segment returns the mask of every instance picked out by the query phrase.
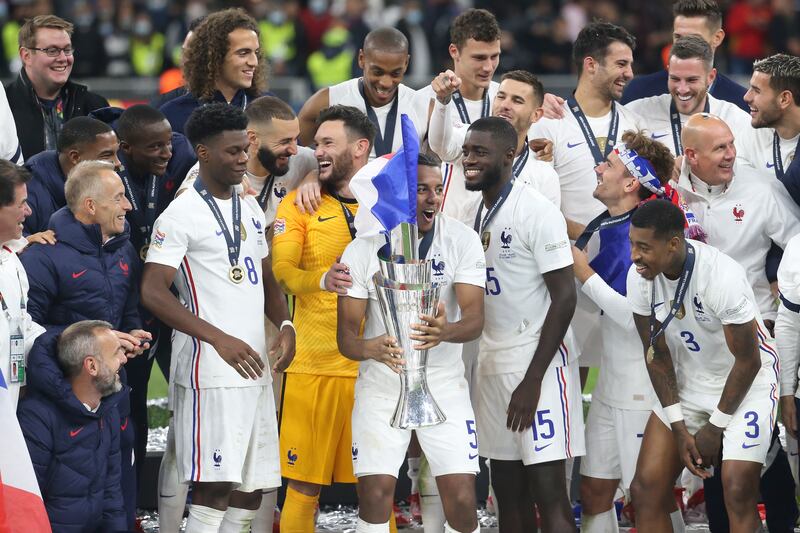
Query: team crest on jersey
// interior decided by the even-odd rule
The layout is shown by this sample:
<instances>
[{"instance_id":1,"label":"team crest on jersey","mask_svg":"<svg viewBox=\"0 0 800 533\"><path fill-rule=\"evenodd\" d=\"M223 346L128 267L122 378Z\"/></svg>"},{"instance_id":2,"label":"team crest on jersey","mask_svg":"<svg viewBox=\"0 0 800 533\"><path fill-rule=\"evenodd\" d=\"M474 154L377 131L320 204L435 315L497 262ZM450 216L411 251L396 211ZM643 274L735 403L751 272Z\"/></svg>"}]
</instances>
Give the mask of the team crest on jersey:
<instances>
[{"instance_id":1,"label":"team crest on jersey","mask_svg":"<svg viewBox=\"0 0 800 533\"><path fill-rule=\"evenodd\" d=\"M511 249L511 245L513 238L511 227L507 227L502 230L500 238L501 242L501 246L499 254L499 257L506 259L512 258L516 255Z\"/></svg>"},{"instance_id":2,"label":"team crest on jersey","mask_svg":"<svg viewBox=\"0 0 800 533\"><path fill-rule=\"evenodd\" d=\"M735 222L742 222L745 212L741 205L742 204L737 204L733 207L732 211L734 218Z\"/></svg>"},{"instance_id":3,"label":"team crest on jersey","mask_svg":"<svg viewBox=\"0 0 800 533\"><path fill-rule=\"evenodd\" d=\"M483 247L484 251L487 251L490 245L491 239L491 232L489 231L484 231L481 236L481 240Z\"/></svg>"},{"instance_id":4,"label":"team crest on jersey","mask_svg":"<svg viewBox=\"0 0 800 533\"><path fill-rule=\"evenodd\" d=\"M287 464L290 466L294 466L298 458L298 455L295 448L290 448L287 453Z\"/></svg>"},{"instance_id":5,"label":"team crest on jersey","mask_svg":"<svg viewBox=\"0 0 800 533\"><path fill-rule=\"evenodd\" d=\"M214 450L214 451L212 456L214 469L219 470L221 467L222 457L221 453L219 449Z\"/></svg>"},{"instance_id":6,"label":"team crest on jersey","mask_svg":"<svg viewBox=\"0 0 800 533\"><path fill-rule=\"evenodd\" d=\"M692 305L694 313L695 319L700 322L708 322L712 319L705 313L704 307L700 299L699 294L695 294L692 300Z\"/></svg>"},{"instance_id":7,"label":"team crest on jersey","mask_svg":"<svg viewBox=\"0 0 800 533\"><path fill-rule=\"evenodd\" d=\"M353 443L351 448L352 458L353 461L356 461L358 457L358 447L357 443Z\"/></svg>"},{"instance_id":8,"label":"team crest on jersey","mask_svg":"<svg viewBox=\"0 0 800 533\"><path fill-rule=\"evenodd\" d=\"M286 227L286 222L284 218L277 218L273 224L273 231L274 237L285 233Z\"/></svg>"},{"instance_id":9,"label":"team crest on jersey","mask_svg":"<svg viewBox=\"0 0 800 533\"><path fill-rule=\"evenodd\" d=\"M287 190L285 186L280 186L276 185L273 190L274 194L278 199L282 199L287 194Z\"/></svg>"}]
</instances>

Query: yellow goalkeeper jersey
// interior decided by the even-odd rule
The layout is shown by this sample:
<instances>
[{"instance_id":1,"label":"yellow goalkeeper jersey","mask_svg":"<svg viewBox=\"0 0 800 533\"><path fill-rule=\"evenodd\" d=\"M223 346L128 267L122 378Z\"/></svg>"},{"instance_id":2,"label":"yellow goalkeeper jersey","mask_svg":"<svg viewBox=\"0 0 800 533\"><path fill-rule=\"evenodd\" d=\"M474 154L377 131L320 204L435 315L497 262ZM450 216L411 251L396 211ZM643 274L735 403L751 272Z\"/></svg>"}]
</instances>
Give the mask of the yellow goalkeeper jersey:
<instances>
[{"instance_id":1,"label":"yellow goalkeeper jersey","mask_svg":"<svg viewBox=\"0 0 800 533\"><path fill-rule=\"evenodd\" d=\"M296 356L286 372L330 376L357 377L358 363L346 358L339 352L336 339L337 329L337 294L320 289L320 279L340 257L352 239L344 208L354 218L358 205L355 200L345 200L341 202L329 194L323 192L321 205L314 215L300 213L295 204L296 191L292 191L285 196L278 207L274 227L274 235L272 243L272 262L274 274L285 292L296 297L293 320L297 334Z\"/></svg>"}]
</instances>

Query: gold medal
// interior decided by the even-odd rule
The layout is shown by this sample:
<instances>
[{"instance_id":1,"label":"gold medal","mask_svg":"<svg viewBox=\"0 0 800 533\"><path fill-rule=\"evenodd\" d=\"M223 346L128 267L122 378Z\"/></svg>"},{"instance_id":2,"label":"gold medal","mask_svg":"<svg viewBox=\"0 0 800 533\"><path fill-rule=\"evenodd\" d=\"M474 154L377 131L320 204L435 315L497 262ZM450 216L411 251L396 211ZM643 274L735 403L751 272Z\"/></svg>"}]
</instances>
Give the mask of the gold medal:
<instances>
[{"instance_id":1,"label":"gold medal","mask_svg":"<svg viewBox=\"0 0 800 533\"><path fill-rule=\"evenodd\" d=\"M149 249L149 244L145 244L140 248L140 252L139 254L142 261L146 260L147 253Z\"/></svg>"},{"instance_id":2,"label":"gold medal","mask_svg":"<svg viewBox=\"0 0 800 533\"><path fill-rule=\"evenodd\" d=\"M230 267L229 272L229 278L234 284L239 284L243 281L244 277L244 269L237 264Z\"/></svg>"},{"instance_id":3,"label":"gold medal","mask_svg":"<svg viewBox=\"0 0 800 533\"><path fill-rule=\"evenodd\" d=\"M491 233L488 231L484 231L481 236L481 239L483 246L484 251L487 251L490 244L491 237Z\"/></svg>"},{"instance_id":4,"label":"gold medal","mask_svg":"<svg viewBox=\"0 0 800 533\"><path fill-rule=\"evenodd\" d=\"M648 364L652 362L654 358L654 352L655 354L654 347L650 345L646 353L646 361Z\"/></svg>"}]
</instances>

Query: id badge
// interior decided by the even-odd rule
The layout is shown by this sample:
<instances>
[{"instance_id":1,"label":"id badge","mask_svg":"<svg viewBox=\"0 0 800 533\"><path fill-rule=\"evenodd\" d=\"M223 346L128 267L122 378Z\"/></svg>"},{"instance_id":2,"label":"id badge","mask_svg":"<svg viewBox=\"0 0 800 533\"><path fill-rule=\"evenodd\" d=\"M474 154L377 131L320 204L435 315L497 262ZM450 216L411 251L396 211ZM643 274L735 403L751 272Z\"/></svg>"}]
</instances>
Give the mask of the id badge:
<instances>
[{"instance_id":1,"label":"id badge","mask_svg":"<svg viewBox=\"0 0 800 533\"><path fill-rule=\"evenodd\" d=\"M10 382L15 383L25 383L25 375L26 369L24 345L24 336L18 332L10 336L10 359L11 365Z\"/></svg>"}]
</instances>

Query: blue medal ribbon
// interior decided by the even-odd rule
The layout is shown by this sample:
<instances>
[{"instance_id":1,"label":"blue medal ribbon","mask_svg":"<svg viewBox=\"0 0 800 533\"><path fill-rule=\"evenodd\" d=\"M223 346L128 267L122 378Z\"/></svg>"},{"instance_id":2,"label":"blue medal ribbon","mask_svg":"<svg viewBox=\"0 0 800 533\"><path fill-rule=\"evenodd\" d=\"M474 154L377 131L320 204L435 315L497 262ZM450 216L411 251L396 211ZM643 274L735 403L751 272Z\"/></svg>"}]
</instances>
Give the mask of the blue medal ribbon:
<instances>
[{"instance_id":1,"label":"blue medal ribbon","mask_svg":"<svg viewBox=\"0 0 800 533\"><path fill-rule=\"evenodd\" d=\"M619 126L619 115L616 109L616 103L612 101L611 112L611 121L610 121L605 150L601 152L595 136L580 106L572 95L567 99L567 103L581 130L593 156L595 162L595 166L600 165L606 158L611 151L615 144Z\"/></svg>"},{"instance_id":2,"label":"blue medal ribbon","mask_svg":"<svg viewBox=\"0 0 800 533\"><path fill-rule=\"evenodd\" d=\"M482 233L507 199L512 190L514 182L511 179L503 188L494 204L488 209L485 217L481 220L481 214L483 207L483 199L480 200L474 224L474 229L480 236Z\"/></svg>"},{"instance_id":3,"label":"blue medal ribbon","mask_svg":"<svg viewBox=\"0 0 800 533\"><path fill-rule=\"evenodd\" d=\"M625 213L612 217L607 210L600 214L596 218L589 222L582 233L575 242L575 246L580 250L584 250L590 239L595 232L627 222L629 220L636 208Z\"/></svg>"},{"instance_id":4,"label":"blue medal ribbon","mask_svg":"<svg viewBox=\"0 0 800 533\"><path fill-rule=\"evenodd\" d=\"M144 245L148 245L150 239L153 226L157 217L156 212L158 197L158 176L150 175L144 206L140 206L135 193L130 184L127 170L123 170L118 173L124 185L126 196L131 204L131 218L134 218L139 229L143 237Z\"/></svg>"},{"instance_id":5,"label":"blue medal ribbon","mask_svg":"<svg viewBox=\"0 0 800 533\"><path fill-rule=\"evenodd\" d=\"M670 120L674 146L676 156L683 155L683 151L681 139L682 126L679 113L677 110L674 100L671 99L670 104ZM709 113L709 98L706 96L703 113Z\"/></svg>"},{"instance_id":6,"label":"blue medal ribbon","mask_svg":"<svg viewBox=\"0 0 800 533\"><path fill-rule=\"evenodd\" d=\"M199 175L193 184L195 189L208 206L217 222L223 234L226 241L230 265L233 267L238 265L241 243L241 207L240 198L234 189L231 192L233 236L229 230L221 212L214 198L207 190Z\"/></svg>"},{"instance_id":7,"label":"blue medal ribbon","mask_svg":"<svg viewBox=\"0 0 800 533\"><path fill-rule=\"evenodd\" d=\"M358 88L364 102L367 116L376 128L376 133L373 145L375 150L376 157L380 157L392 152L393 140L396 124L399 99L399 85L398 87L391 107L386 119L385 127L383 133L381 133L380 125L376 114L373 108L370 104L365 94L363 78L358 80Z\"/></svg>"},{"instance_id":8,"label":"blue medal ribbon","mask_svg":"<svg viewBox=\"0 0 800 533\"><path fill-rule=\"evenodd\" d=\"M463 124L471 124L471 120L462 95L458 89L452 95L452 100L458 112L460 119ZM490 116L490 108L488 94L490 89L486 88L484 91L482 99L482 109L480 118L484 118Z\"/></svg>"},{"instance_id":9,"label":"blue medal ribbon","mask_svg":"<svg viewBox=\"0 0 800 533\"><path fill-rule=\"evenodd\" d=\"M686 242L686 256L681 275L678 282L672 305L668 314L656 332L655 327L655 279L652 283L651 294L649 325L650 353L651 355L656 340L666 329L668 325L680 310L682 306L691 279L696 257L694 247L688 242Z\"/></svg>"}]
</instances>

